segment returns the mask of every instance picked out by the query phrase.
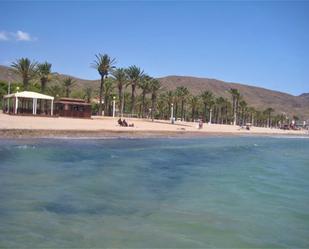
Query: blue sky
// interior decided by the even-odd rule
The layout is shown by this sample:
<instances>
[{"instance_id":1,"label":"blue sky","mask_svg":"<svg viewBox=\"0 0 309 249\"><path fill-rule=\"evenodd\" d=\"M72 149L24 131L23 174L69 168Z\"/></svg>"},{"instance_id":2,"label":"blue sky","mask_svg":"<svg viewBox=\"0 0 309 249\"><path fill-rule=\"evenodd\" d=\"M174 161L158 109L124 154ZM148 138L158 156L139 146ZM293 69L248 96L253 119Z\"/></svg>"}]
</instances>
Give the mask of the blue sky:
<instances>
[{"instance_id":1,"label":"blue sky","mask_svg":"<svg viewBox=\"0 0 309 249\"><path fill-rule=\"evenodd\" d=\"M11 2L0 2L0 64L8 65L17 58L28 57L37 61L47 61L53 63L53 70L87 79L98 79L98 73L90 67L96 53L106 53L116 58L118 67L125 67L135 64L139 66L152 76L182 75L214 78L232 82L244 83L290 93L296 95L309 91L309 1L153 1L95 1L63 2L59 1Z\"/></svg>"}]
</instances>

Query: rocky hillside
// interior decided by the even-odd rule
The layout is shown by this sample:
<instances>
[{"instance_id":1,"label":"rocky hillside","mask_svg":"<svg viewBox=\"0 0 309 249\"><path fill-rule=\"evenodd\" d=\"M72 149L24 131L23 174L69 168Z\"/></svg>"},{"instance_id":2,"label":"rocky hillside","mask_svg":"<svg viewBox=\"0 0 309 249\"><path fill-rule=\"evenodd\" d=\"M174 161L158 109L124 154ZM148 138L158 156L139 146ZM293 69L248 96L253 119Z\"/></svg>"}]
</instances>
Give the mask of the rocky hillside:
<instances>
[{"instance_id":1,"label":"rocky hillside","mask_svg":"<svg viewBox=\"0 0 309 249\"><path fill-rule=\"evenodd\" d=\"M96 87L99 82L98 80L88 80L80 79L76 77L69 75L54 73L54 78L57 83L67 77L72 77L75 81L76 82L75 86L76 88L85 87L91 86ZM12 72L9 67L1 65L0 66L0 81L7 81L16 82L21 81L21 78L13 73Z\"/></svg>"},{"instance_id":2,"label":"rocky hillside","mask_svg":"<svg viewBox=\"0 0 309 249\"><path fill-rule=\"evenodd\" d=\"M231 88L235 88L239 90L242 96L249 105L262 110L271 107L278 113L285 113L289 115L296 115L304 119L309 119L309 93L304 93L299 96L295 96L285 93L247 85L235 83L226 82L214 79L213 79L179 76L167 76L159 79L164 89L169 90L173 90L179 86L185 86L190 90L192 94L198 94L205 90L208 90L212 92L217 96L221 96L230 99L231 97L228 91ZM76 88L82 88L90 86L94 88L99 88L99 80L86 80L73 77L76 81ZM19 77L9 72L9 68L4 66L0 66L0 80L20 81ZM56 77L60 80L68 75L58 74L56 72Z\"/></svg>"},{"instance_id":3,"label":"rocky hillside","mask_svg":"<svg viewBox=\"0 0 309 249\"><path fill-rule=\"evenodd\" d=\"M193 94L197 94L204 90L208 90L213 92L217 96L221 96L227 98L231 98L228 92L229 88L235 88L239 90L242 96L248 104L258 109L262 110L271 107L275 109L276 113L282 113L284 112L290 115L296 115L305 119L309 119L309 93L305 93L298 96L294 96L290 94L285 93L262 88L251 86L235 83L226 82L214 79L198 78L193 77L173 76L169 76L160 79L162 85L166 87L166 89L174 89L179 86L185 86L190 89Z\"/></svg>"}]
</instances>

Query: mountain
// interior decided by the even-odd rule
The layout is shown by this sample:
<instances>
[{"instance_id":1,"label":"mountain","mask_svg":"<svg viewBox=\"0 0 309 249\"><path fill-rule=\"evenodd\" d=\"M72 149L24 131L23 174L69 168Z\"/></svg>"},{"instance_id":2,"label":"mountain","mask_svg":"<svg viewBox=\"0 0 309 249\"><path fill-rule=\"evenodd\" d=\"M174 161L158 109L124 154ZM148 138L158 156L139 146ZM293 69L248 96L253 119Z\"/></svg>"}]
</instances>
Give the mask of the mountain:
<instances>
[{"instance_id":1,"label":"mountain","mask_svg":"<svg viewBox=\"0 0 309 249\"><path fill-rule=\"evenodd\" d=\"M277 114L285 113L290 116L296 115L303 119L309 119L309 93L305 93L298 96L294 96L290 94L258 87L251 86L237 83L226 82L214 79L180 76L167 76L167 77L158 78L165 90L173 90L180 86L184 86L188 88L192 94L200 94L203 90L208 90L212 92L217 96L221 96L225 98L231 99L231 97L227 90L234 88L238 89L246 102L257 109L263 110L271 106ZM92 87L98 89L99 85L99 80L86 80L75 77L73 77L76 81L75 89L76 88ZM10 79L13 81L20 81L20 78L12 73L9 73L9 67L3 66L0 65L0 80L8 81ZM68 75L54 73L60 82L64 77L68 77Z\"/></svg>"},{"instance_id":2,"label":"mountain","mask_svg":"<svg viewBox=\"0 0 309 249\"><path fill-rule=\"evenodd\" d=\"M298 97L302 99L304 101L305 101L309 102L309 93L304 93L298 96Z\"/></svg>"},{"instance_id":3,"label":"mountain","mask_svg":"<svg viewBox=\"0 0 309 249\"><path fill-rule=\"evenodd\" d=\"M309 98L309 93L304 93L300 95L298 96L301 97Z\"/></svg>"},{"instance_id":4,"label":"mountain","mask_svg":"<svg viewBox=\"0 0 309 249\"><path fill-rule=\"evenodd\" d=\"M72 77L75 81L75 88L86 87L91 86L97 86L97 85L99 81L97 80L87 80L78 78L70 75L55 73L53 73L55 79L56 77L57 81L61 81L60 82L65 78L68 77ZM21 78L17 75L12 72L9 67L1 65L0 66L0 80L9 82L7 81L16 82L21 81Z\"/></svg>"},{"instance_id":5,"label":"mountain","mask_svg":"<svg viewBox=\"0 0 309 249\"><path fill-rule=\"evenodd\" d=\"M249 105L261 110L271 107L279 114L284 113L288 114L289 116L296 115L305 119L309 119L309 94L305 93L298 96L293 96L293 95L277 91L236 83L226 82L214 79L213 79L179 76L167 76L169 77L160 78L161 83L168 89L174 89L179 86L186 86L194 94L198 94L203 91L206 90L212 91L216 96L220 96L231 99L231 97L227 90L234 88L238 89L244 99Z\"/></svg>"}]
</instances>

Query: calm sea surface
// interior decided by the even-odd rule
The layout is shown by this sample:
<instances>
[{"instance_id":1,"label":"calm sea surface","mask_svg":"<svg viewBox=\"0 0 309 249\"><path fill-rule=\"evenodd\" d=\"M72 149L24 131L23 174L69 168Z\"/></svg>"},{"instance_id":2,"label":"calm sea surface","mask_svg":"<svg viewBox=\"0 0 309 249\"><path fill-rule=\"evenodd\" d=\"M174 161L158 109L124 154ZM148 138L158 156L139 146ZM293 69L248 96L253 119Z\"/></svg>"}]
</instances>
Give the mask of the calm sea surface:
<instances>
[{"instance_id":1,"label":"calm sea surface","mask_svg":"<svg viewBox=\"0 0 309 249\"><path fill-rule=\"evenodd\" d=\"M220 248L292 248L309 248L309 138L233 137L214 137L210 138L180 139L121 139L99 140L76 139L34 140L0 140L0 248L78 248L82 247L95 248L109 247L136 248L177 248L215 247Z\"/></svg>"}]
</instances>

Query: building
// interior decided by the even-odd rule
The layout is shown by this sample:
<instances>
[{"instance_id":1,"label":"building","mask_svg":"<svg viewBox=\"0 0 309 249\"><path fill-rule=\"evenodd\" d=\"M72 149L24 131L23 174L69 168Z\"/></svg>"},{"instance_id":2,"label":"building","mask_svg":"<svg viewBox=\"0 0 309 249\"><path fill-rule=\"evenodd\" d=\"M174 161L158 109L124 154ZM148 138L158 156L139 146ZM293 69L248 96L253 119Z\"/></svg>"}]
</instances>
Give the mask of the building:
<instances>
[{"instance_id":1,"label":"building","mask_svg":"<svg viewBox=\"0 0 309 249\"><path fill-rule=\"evenodd\" d=\"M64 117L88 118L92 117L91 116L91 105L90 103L86 103L85 100L80 99L66 98L62 98L56 101L55 102L55 111L54 109L55 114Z\"/></svg>"},{"instance_id":2,"label":"building","mask_svg":"<svg viewBox=\"0 0 309 249\"><path fill-rule=\"evenodd\" d=\"M10 94L3 96L3 112L6 113L20 115L36 115L53 116L53 105L54 97L38 93L36 92L24 91Z\"/></svg>"}]
</instances>

